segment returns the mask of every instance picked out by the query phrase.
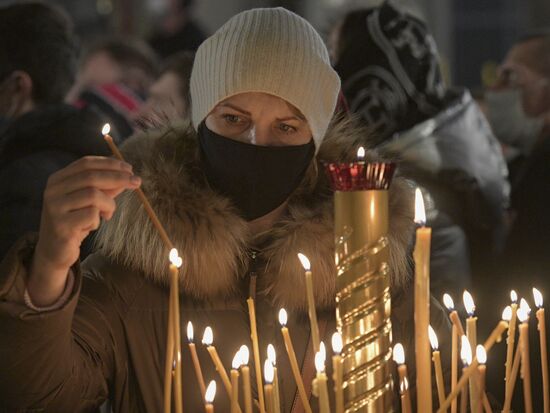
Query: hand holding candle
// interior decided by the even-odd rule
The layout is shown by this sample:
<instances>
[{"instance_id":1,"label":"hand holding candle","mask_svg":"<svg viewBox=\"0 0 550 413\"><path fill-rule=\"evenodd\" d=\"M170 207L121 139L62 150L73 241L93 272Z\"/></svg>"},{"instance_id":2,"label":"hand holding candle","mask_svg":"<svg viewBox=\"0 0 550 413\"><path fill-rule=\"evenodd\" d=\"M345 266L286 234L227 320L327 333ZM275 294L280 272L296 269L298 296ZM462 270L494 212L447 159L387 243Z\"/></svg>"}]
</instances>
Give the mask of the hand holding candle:
<instances>
[{"instance_id":1,"label":"hand holding candle","mask_svg":"<svg viewBox=\"0 0 550 413\"><path fill-rule=\"evenodd\" d=\"M543 389L543 399L544 413L550 413L550 402L549 381L547 348L545 318L545 311L543 307L543 297L539 290L533 287L533 293L535 304L538 308L536 315L538 322L539 338L540 342L541 362Z\"/></svg>"}]
</instances>

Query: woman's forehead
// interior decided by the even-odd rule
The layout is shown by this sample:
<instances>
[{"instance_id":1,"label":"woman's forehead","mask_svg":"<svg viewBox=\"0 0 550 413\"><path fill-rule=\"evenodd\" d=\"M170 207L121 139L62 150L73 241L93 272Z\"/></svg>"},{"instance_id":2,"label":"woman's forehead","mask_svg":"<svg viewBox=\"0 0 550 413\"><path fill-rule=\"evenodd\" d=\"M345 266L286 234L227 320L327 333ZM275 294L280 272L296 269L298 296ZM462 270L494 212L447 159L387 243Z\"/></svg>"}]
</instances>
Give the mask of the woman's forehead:
<instances>
[{"instance_id":1,"label":"woman's forehead","mask_svg":"<svg viewBox=\"0 0 550 413\"><path fill-rule=\"evenodd\" d=\"M282 98L265 92L244 92L229 97L220 102L217 106L226 106L235 108L251 113L256 110L261 106L268 107L273 111L286 112L293 115L302 120L306 120L304 116L300 111L300 110L290 103Z\"/></svg>"}]
</instances>

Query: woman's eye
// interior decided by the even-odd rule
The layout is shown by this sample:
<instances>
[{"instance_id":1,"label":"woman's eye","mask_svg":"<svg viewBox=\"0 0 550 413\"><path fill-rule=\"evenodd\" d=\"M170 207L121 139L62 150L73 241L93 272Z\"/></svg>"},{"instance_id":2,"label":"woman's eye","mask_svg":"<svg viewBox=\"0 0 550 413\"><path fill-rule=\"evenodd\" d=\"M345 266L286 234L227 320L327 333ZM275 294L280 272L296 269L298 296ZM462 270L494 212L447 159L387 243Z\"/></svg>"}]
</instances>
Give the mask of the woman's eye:
<instances>
[{"instance_id":1,"label":"woman's eye","mask_svg":"<svg viewBox=\"0 0 550 413\"><path fill-rule=\"evenodd\" d=\"M296 132L297 129L296 128L284 123L279 125L279 128L282 132L287 133L287 134Z\"/></svg>"},{"instance_id":2,"label":"woman's eye","mask_svg":"<svg viewBox=\"0 0 550 413\"><path fill-rule=\"evenodd\" d=\"M229 114L225 114L223 115L222 115L224 120L228 123L234 125L241 123L242 121L241 117L240 117L236 115Z\"/></svg>"}]
</instances>

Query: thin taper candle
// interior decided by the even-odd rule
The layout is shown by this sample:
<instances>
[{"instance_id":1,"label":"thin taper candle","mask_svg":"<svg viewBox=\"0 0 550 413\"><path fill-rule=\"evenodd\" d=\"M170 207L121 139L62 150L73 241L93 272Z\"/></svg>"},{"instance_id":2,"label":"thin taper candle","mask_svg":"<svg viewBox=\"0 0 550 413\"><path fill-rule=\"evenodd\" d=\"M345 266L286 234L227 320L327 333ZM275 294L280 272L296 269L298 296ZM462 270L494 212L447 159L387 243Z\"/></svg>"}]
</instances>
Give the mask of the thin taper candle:
<instances>
[{"instance_id":1,"label":"thin taper candle","mask_svg":"<svg viewBox=\"0 0 550 413\"><path fill-rule=\"evenodd\" d=\"M265 413L265 407L264 390L262 380L262 370L261 366L259 348L259 344L257 330L255 307L254 301L251 297L247 299L247 303L249 312L249 316L251 332L251 336L252 346L256 377L257 384L258 398L260 410L261 413Z\"/></svg>"},{"instance_id":2,"label":"thin taper candle","mask_svg":"<svg viewBox=\"0 0 550 413\"><path fill-rule=\"evenodd\" d=\"M538 321L539 338L540 342L541 365L543 389L543 399L544 413L550 413L550 399L549 382L548 363L546 334L545 311L543 307L543 297L539 290L533 287L533 294L535 303L538 309L536 313L536 317Z\"/></svg>"}]
</instances>

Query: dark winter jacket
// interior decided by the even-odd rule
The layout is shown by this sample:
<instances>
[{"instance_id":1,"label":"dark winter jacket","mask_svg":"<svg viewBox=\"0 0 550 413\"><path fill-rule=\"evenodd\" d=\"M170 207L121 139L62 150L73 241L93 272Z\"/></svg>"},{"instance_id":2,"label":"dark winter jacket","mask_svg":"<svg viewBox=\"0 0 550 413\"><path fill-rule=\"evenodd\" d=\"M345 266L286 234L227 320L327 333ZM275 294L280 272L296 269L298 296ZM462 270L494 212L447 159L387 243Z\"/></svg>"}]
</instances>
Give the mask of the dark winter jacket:
<instances>
[{"instance_id":1,"label":"dark winter jacket","mask_svg":"<svg viewBox=\"0 0 550 413\"><path fill-rule=\"evenodd\" d=\"M78 110L66 105L55 105L34 110L14 120L0 136L0 259L4 255L12 244L25 233L29 231L37 231L39 226L43 194L49 176L84 155L108 155L108 149L101 137L101 127L99 119L90 113Z\"/></svg>"}]
</instances>

